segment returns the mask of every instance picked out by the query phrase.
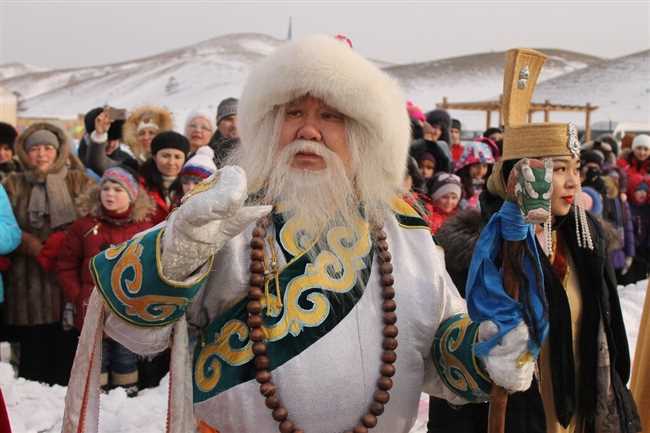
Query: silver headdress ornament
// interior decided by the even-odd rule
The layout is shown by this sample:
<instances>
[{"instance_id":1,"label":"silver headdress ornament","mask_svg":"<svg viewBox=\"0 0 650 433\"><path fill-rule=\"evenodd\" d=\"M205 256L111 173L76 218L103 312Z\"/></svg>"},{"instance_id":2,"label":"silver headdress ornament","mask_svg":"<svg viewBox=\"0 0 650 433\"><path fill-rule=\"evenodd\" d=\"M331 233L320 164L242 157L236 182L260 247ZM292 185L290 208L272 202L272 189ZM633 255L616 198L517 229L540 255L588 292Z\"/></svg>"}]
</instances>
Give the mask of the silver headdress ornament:
<instances>
[{"instance_id":1,"label":"silver headdress ornament","mask_svg":"<svg viewBox=\"0 0 650 433\"><path fill-rule=\"evenodd\" d=\"M567 145L574 158L580 158L580 143L578 137L578 131L577 127L574 123L570 122L568 124L568 141Z\"/></svg>"},{"instance_id":2,"label":"silver headdress ornament","mask_svg":"<svg viewBox=\"0 0 650 433\"><path fill-rule=\"evenodd\" d=\"M520 70L517 85L518 89L522 90L526 88L530 75L529 67L526 65Z\"/></svg>"}]
</instances>

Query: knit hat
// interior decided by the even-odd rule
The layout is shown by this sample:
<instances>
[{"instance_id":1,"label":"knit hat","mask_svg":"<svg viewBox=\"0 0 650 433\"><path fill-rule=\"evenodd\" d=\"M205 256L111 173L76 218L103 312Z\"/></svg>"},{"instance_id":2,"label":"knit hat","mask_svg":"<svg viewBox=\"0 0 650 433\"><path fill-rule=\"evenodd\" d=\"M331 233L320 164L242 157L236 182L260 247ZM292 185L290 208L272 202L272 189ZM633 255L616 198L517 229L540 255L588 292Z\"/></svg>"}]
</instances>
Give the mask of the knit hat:
<instances>
[{"instance_id":1,"label":"knit hat","mask_svg":"<svg viewBox=\"0 0 650 433\"><path fill-rule=\"evenodd\" d=\"M435 157L431 152L425 151L418 154L417 159L418 162L425 160L433 161L434 163L438 163L437 162Z\"/></svg>"},{"instance_id":2,"label":"knit hat","mask_svg":"<svg viewBox=\"0 0 650 433\"><path fill-rule=\"evenodd\" d=\"M107 132L108 136L108 141L117 140L122 140L122 129L124 125L125 120L118 119L111 122L110 126Z\"/></svg>"},{"instance_id":3,"label":"knit hat","mask_svg":"<svg viewBox=\"0 0 650 433\"><path fill-rule=\"evenodd\" d=\"M637 148L641 147L645 147L649 149L650 149L650 136L645 134L642 134L635 136L632 142L631 148L634 150Z\"/></svg>"},{"instance_id":4,"label":"knit hat","mask_svg":"<svg viewBox=\"0 0 650 433\"><path fill-rule=\"evenodd\" d=\"M453 119L452 117L451 122L451 127L452 129L456 129L461 130L461 122L457 119Z\"/></svg>"},{"instance_id":5,"label":"knit hat","mask_svg":"<svg viewBox=\"0 0 650 433\"><path fill-rule=\"evenodd\" d=\"M0 144L9 146L13 151L17 135L17 132L13 126L7 123L0 122Z\"/></svg>"},{"instance_id":6,"label":"knit hat","mask_svg":"<svg viewBox=\"0 0 650 433\"><path fill-rule=\"evenodd\" d=\"M103 185L105 182L110 181L118 184L126 190L129 196L130 201L134 201L139 192L139 185L136 178L129 170L119 166L109 168L105 171L100 181L100 185Z\"/></svg>"},{"instance_id":7,"label":"knit hat","mask_svg":"<svg viewBox=\"0 0 650 433\"><path fill-rule=\"evenodd\" d=\"M437 125L441 127L442 131L440 138L440 140L450 143L450 137L449 132L451 125L451 118L445 110L441 109L437 109L426 113L426 120L429 124L433 125Z\"/></svg>"},{"instance_id":8,"label":"knit hat","mask_svg":"<svg viewBox=\"0 0 650 433\"><path fill-rule=\"evenodd\" d=\"M61 146L56 135L52 132L48 130L44 129L40 129L31 134L26 138L24 146L25 151L28 152L33 146L40 145L50 145L57 149Z\"/></svg>"},{"instance_id":9,"label":"knit hat","mask_svg":"<svg viewBox=\"0 0 650 433\"><path fill-rule=\"evenodd\" d=\"M581 150L580 156L581 164L596 163L601 169L604 162L604 156L602 152L598 150Z\"/></svg>"},{"instance_id":10,"label":"knit hat","mask_svg":"<svg viewBox=\"0 0 650 433\"><path fill-rule=\"evenodd\" d=\"M416 105L411 101L407 101L407 111L409 115L409 117L413 120L424 122L426 120L425 116L420 107Z\"/></svg>"},{"instance_id":11,"label":"knit hat","mask_svg":"<svg viewBox=\"0 0 650 433\"><path fill-rule=\"evenodd\" d=\"M208 146L202 146L196 151L195 155L188 160L183 167L180 176L196 177L202 180L207 178L216 172L217 168L214 162L214 152L212 148Z\"/></svg>"},{"instance_id":12,"label":"knit hat","mask_svg":"<svg viewBox=\"0 0 650 433\"><path fill-rule=\"evenodd\" d=\"M460 199L462 195L462 187L460 178L456 175L444 172L440 172L435 174L430 183L430 189L429 193L433 201L434 201L448 193L456 193Z\"/></svg>"},{"instance_id":13,"label":"knit hat","mask_svg":"<svg viewBox=\"0 0 650 433\"><path fill-rule=\"evenodd\" d=\"M86 133L90 134L94 131L95 127L95 121L97 117L104 111L104 107L97 107L90 110L85 114L84 119L84 125Z\"/></svg>"},{"instance_id":14,"label":"knit hat","mask_svg":"<svg viewBox=\"0 0 650 433\"><path fill-rule=\"evenodd\" d=\"M238 99L230 97L221 101L218 106L216 122L218 124L220 121L229 116L236 115L238 110Z\"/></svg>"},{"instance_id":15,"label":"knit hat","mask_svg":"<svg viewBox=\"0 0 650 433\"><path fill-rule=\"evenodd\" d=\"M488 137L493 134L496 133L503 133L502 129L497 127L488 127L482 135L484 137Z\"/></svg>"},{"instance_id":16,"label":"knit hat","mask_svg":"<svg viewBox=\"0 0 650 433\"><path fill-rule=\"evenodd\" d=\"M206 109L195 109L189 113L186 119L185 127L187 128L195 118L202 118L206 120L209 124L213 132L216 128L214 113Z\"/></svg>"},{"instance_id":17,"label":"knit hat","mask_svg":"<svg viewBox=\"0 0 650 433\"><path fill-rule=\"evenodd\" d=\"M163 149L170 148L179 150L184 153L185 157L188 154L190 147L189 141L185 136L174 131L167 131L159 133L155 136L151 143L151 154L154 155L159 151Z\"/></svg>"},{"instance_id":18,"label":"knit hat","mask_svg":"<svg viewBox=\"0 0 650 433\"><path fill-rule=\"evenodd\" d=\"M495 160L492 151L488 145L482 142L476 141L465 145L463 152L456 166L456 172L467 166L475 164L494 164Z\"/></svg>"}]
</instances>

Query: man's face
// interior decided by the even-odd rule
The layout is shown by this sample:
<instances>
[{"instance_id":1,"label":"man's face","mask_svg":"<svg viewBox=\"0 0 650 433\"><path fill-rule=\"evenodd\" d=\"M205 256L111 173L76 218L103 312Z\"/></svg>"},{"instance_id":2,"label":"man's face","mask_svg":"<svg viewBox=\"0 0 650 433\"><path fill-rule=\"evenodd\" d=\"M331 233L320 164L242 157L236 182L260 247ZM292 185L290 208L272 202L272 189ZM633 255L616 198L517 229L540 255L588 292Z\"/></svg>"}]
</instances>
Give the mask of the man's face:
<instances>
[{"instance_id":1,"label":"man's face","mask_svg":"<svg viewBox=\"0 0 650 433\"><path fill-rule=\"evenodd\" d=\"M461 130L456 128L451 128L450 130L451 144L460 144L461 140Z\"/></svg>"},{"instance_id":2,"label":"man's face","mask_svg":"<svg viewBox=\"0 0 650 433\"><path fill-rule=\"evenodd\" d=\"M320 99L308 95L288 103L285 110L285 117L281 128L278 147L278 152L281 152L283 148L297 140L306 140L318 143L334 153L339 157L348 172L351 168L351 156L347 141L347 135L344 115L335 109L327 105ZM327 168L326 162L321 156L308 152L297 152L291 160L291 166L297 169L319 171Z\"/></svg>"},{"instance_id":3,"label":"man's face","mask_svg":"<svg viewBox=\"0 0 650 433\"><path fill-rule=\"evenodd\" d=\"M237 126L237 115L232 115L224 118L220 120L217 126L218 131L220 132L222 136L228 139L235 139L239 137Z\"/></svg>"}]
</instances>

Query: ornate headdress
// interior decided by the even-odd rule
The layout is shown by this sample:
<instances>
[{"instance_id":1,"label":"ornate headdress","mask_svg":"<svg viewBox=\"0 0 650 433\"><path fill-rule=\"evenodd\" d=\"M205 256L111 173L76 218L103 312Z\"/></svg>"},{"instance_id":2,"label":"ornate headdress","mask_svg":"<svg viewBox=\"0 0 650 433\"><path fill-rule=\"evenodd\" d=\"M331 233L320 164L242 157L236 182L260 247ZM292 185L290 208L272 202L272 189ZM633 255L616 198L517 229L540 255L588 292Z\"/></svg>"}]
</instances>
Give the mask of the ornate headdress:
<instances>
[{"instance_id":1,"label":"ornate headdress","mask_svg":"<svg viewBox=\"0 0 650 433\"><path fill-rule=\"evenodd\" d=\"M524 158L544 158L564 156L580 157L580 145L576 126L572 123L528 123L528 117L532 96L542 68L547 57L538 51L522 48L509 50L506 54L504 73L502 116L505 129L503 137L503 157L495 167L488 181L488 190L505 198L505 181L502 175L502 161ZM578 245L593 250L593 243L589 230L585 210L576 203L575 215ZM545 233L550 236L551 224L549 220L545 224Z\"/></svg>"}]
</instances>

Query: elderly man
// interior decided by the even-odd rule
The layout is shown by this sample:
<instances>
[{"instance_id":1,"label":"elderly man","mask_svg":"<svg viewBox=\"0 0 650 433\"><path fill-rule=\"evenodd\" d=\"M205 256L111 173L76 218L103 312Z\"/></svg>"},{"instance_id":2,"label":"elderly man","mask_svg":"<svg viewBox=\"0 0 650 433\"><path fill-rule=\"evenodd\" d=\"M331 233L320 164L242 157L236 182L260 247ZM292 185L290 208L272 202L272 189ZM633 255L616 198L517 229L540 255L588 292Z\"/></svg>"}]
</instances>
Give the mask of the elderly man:
<instances>
[{"instance_id":1,"label":"elderly man","mask_svg":"<svg viewBox=\"0 0 650 433\"><path fill-rule=\"evenodd\" d=\"M461 404L489 389L488 372L494 382L514 391L527 388L532 376L532 365L516 368L514 358L526 350L528 335L524 325L507 334L480 372L471 351L475 340L495 334L493 327L470 323L465 314L465 305L446 272L442 251L434 245L425 222L404 202L396 198L404 177L410 132L404 100L396 83L342 42L326 36L313 36L282 46L252 72L240 101L242 145L231 155L230 164L195 189L164 225L95 257L92 266L98 288L89 308L93 315L81 341L92 341L102 324L101 305L107 304L105 332L132 350L146 355L173 345L169 429L184 432L192 428L192 412L203 429L217 429L221 432L368 432L407 433L415 420L421 391ZM73 392L68 392L68 415L79 409L99 410L87 394L82 399ZM185 320L195 335L190 377L182 361L187 349ZM78 420L67 415L63 431L75 431ZM96 361L92 351L81 350L76 359ZM70 385L92 390L93 382L85 379Z\"/></svg>"}]
</instances>

